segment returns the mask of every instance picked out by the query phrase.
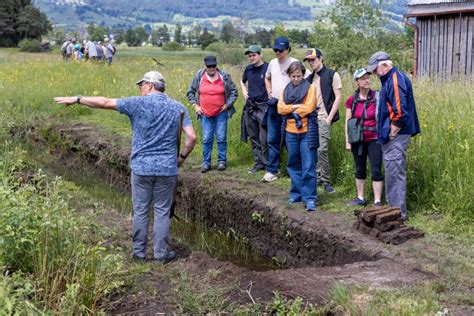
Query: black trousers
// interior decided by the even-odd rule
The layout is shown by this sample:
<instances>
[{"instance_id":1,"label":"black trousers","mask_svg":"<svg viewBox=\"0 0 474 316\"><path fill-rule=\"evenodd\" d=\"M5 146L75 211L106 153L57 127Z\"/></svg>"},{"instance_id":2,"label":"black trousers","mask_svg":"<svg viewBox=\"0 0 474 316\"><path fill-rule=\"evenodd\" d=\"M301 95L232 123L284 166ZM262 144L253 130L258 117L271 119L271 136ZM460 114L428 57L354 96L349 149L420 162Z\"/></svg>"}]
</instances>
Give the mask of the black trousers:
<instances>
[{"instance_id":1,"label":"black trousers","mask_svg":"<svg viewBox=\"0 0 474 316\"><path fill-rule=\"evenodd\" d=\"M355 178L358 179L365 180L367 176L366 172L367 164L367 157L369 158L371 170L371 175L372 181L383 181L382 166L382 156L381 145L374 140L369 142L361 142L352 144L351 149L354 159L355 165ZM358 151L360 146L362 146L362 150Z\"/></svg>"},{"instance_id":2,"label":"black trousers","mask_svg":"<svg viewBox=\"0 0 474 316\"><path fill-rule=\"evenodd\" d=\"M247 99L243 114L247 133L251 143L252 151L254 156L255 166L259 168L265 168L267 164L267 154L268 150L267 143L267 133L266 128L263 127L264 123L264 119L267 108L267 104L265 103L258 104Z\"/></svg>"}]
</instances>

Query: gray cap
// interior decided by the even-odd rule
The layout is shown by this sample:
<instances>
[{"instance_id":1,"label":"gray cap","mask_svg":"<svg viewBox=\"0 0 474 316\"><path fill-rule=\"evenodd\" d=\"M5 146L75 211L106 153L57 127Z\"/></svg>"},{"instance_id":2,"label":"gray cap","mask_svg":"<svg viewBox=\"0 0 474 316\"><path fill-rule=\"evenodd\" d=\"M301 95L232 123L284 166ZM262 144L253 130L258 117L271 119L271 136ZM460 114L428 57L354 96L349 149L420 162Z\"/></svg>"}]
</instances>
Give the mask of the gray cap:
<instances>
[{"instance_id":1,"label":"gray cap","mask_svg":"<svg viewBox=\"0 0 474 316\"><path fill-rule=\"evenodd\" d=\"M161 73L160 73L156 71L150 71L146 73L145 73L141 80L139 80L135 83L138 85L142 83L142 82L159 83L165 83L165 80Z\"/></svg>"},{"instance_id":2,"label":"gray cap","mask_svg":"<svg viewBox=\"0 0 474 316\"><path fill-rule=\"evenodd\" d=\"M378 67L378 63L382 61L390 60L390 56L388 53L381 51L375 53L370 57L369 62L367 68L366 67L367 72L373 73L377 68Z\"/></svg>"}]
</instances>

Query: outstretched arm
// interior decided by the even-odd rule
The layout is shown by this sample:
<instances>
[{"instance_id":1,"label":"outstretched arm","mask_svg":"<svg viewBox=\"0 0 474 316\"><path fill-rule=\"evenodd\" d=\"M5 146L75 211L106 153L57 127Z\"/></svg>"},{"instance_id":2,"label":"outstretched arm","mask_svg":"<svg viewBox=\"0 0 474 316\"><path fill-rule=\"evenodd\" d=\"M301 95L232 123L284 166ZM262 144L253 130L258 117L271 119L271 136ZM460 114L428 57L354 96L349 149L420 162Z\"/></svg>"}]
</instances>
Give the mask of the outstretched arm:
<instances>
[{"instance_id":1,"label":"outstretched arm","mask_svg":"<svg viewBox=\"0 0 474 316\"><path fill-rule=\"evenodd\" d=\"M54 101L59 104L64 104L65 106L69 106L77 103L83 105L93 108L106 109L113 110L117 110L116 103L116 99L112 99L104 97L93 97L87 96L83 97L79 96L69 96L67 97L54 97Z\"/></svg>"}]
</instances>

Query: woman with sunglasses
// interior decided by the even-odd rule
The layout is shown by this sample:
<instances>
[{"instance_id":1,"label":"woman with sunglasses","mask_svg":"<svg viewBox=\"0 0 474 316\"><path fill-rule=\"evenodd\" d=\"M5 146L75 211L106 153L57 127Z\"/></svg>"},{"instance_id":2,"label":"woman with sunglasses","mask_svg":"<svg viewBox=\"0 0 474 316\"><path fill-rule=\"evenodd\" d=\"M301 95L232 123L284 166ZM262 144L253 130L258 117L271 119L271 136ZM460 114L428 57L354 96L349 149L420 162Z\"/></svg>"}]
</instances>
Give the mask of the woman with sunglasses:
<instances>
[{"instance_id":1,"label":"woman with sunglasses","mask_svg":"<svg viewBox=\"0 0 474 316\"><path fill-rule=\"evenodd\" d=\"M382 155L381 146L377 142L376 113L376 92L370 88L370 75L365 68L361 68L354 73L353 78L357 86L355 93L347 99L345 104L346 108L346 126L345 130L346 142L346 149L352 153L354 159L357 197L348 203L349 206L365 206L367 203L364 193L364 189L366 180L366 170L367 158L369 158L370 163L372 183L374 195L374 206L380 206L383 187L382 160ZM358 123L362 126L363 141L353 143L349 143L348 128L348 121L352 118L356 118Z\"/></svg>"},{"instance_id":2,"label":"woman with sunglasses","mask_svg":"<svg viewBox=\"0 0 474 316\"><path fill-rule=\"evenodd\" d=\"M201 172L206 174L211 168L211 161L214 136L215 134L218 150L218 159L217 170L222 171L226 169L227 159L227 125L228 119L236 112L234 105L238 95L237 89L229 74L217 68L218 63L215 56L208 56L204 58L204 67L199 70L195 75L187 91L187 97L199 119L201 119L202 133L203 159Z\"/></svg>"}]
</instances>

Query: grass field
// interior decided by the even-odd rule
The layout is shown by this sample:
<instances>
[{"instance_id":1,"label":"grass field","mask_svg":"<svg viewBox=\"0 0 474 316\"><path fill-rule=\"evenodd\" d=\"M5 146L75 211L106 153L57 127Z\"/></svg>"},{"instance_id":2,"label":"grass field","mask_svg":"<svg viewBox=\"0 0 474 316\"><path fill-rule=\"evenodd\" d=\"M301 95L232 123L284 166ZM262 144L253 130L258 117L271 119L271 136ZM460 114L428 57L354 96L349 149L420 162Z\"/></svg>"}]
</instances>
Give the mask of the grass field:
<instances>
[{"instance_id":1,"label":"grass field","mask_svg":"<svg viewBox=\"0 0 474 316\"><path fill-rule=\"evenodd\" d=\"M8 141L8 130L13 127L40 123L90 123L99 126L109 133L130 136L129 119L115 112L99 111L77 106L66 108L53 104L53 96L74 95L101 95L116 98L139 94L134 82L149 70L159 70L166 78L168 94L186 105L192 113L185 95L192 76L202 63L202 58L208 53L198 50L189 50L182 52L162 52L154 48L121 49L111 67L84 63L63 63L59 54L24 54L12 49L0 51L0 136L3 154L0 173L2 186L1 197L6 204L2 204L2 224L8 219L16 225L13 211L14 199L21 200L31 193L23 192L17 196L11 194L11 172L30 158L16 151ZM422 130L422 134L412 139L408 153L408 205L411 224L419 227L427 233L427 239L445 244L446 254L453 254L452 260L443 260L443 268L453 284L443 285L456 287L456 283L469 284L469 277L454 269L473 271L472 263L467 262L472 254L474 214L474 154L473 150L474 128L473 108L474 92L472 80L465 78L442 83L434 79L414 82L415 96ZM338 192L335 196L320 193L321 209L330 212L348 212L345 202L355 195L352 156L344 150L343 118L333 126L330 150L331 176ZM238 112L230 121L228 132L229 151L229 168L241 173L243 177L258 181L262 175L247 175L247 170L252 164L250 145L240 142L240 115L244 100L240 96L235 106ZM53 309L69 307L72 313L85 312L94 310L95 297L88 296L73 284L68 288L66 299L60 300L53 288L43 295L35 298ZM68 235L68 244L74 243L84 253L93 253L89 269L103 271L103 277L98 278L99 283L89 285L102 294L110 290L106 283L121 273L120 258L114 257L100 263L96 260L104 249L87 249L75 235ZM0 302L23 302L23 297L31 297L31 293L18 293L10 283L2 279L6 290L0 293ZM57 187L60 183L50 187L47 195L57 202L59 207L69 208L62 199L64 193ZM347 99L355 87L349 75L341 71L343 75L343 100ZM229 71L237 85L241 75L242 66L221 65L225 70ZM84 223L69 216L69 211L65 211L60 219L72 226L83 227ZM187 167L200 165L201 149L198 143ZM278 189L288 191L289 179L285 178L275 185ZM48 275L37 271L46 285L66 286L62 283L48 283ZM341 289L338 293L341 305L349 303L343 299L349 295ZM71 268L70 264L58 267L67 275ZM6 266L8 258L1 254L0 266ZM301 58L305 51L295 50L294 57ZM271 51L265 51L264 56L267 61L272 57ZM151 57L157 58L164 66L157 66ZM11 253L12 260L23 253ZM377 87L380 83L373 77L373 86ZM84 260L80 256L75 259L71 253L71 260ZM195 126L200 134L199 122L195 122ZM83 270L85 276L91 270ZM30 260L38 260L43 257L36 257ZM56 234L64 233L58 230ZM66 247L62 244L56 247Z\"/></svg>"},{"instance_id":2,"label":"grass field","mask_svg":"<svg viewBox=\"0 0 474 316\"><path fill-rule=\"evenodd\" d=\"M190 108L185 95L189 83L194 73L201 65L206 52L195 50L180 52L162 52L152 48L126 49L120 51L112 67L103 67L91 64L62 63L57 56L49 54L40 55L17 54L7 50L0 53L2 69L0 73L0 83L1 105L6 124L22 124L32 120L56 118L65 122L83 122L97 124L110 131L123 135L131 135L127 117L115 113L98 111L76 106L66 109L53 104L52 97L60 95L103 95L116 98L139 94L134 82L145 72L153 69L161 71L167 80L167 93ZM413 138L408 153L408 207L413 223L436 231L471 232L474 215L474 200L472 194L474 183L474 158L472 145L474 120L472 113L474 93L463 80L440 84L433 80L424 80L415 83L415 93L422 131L421 135ZM351 155L344 150L343 135L343 118L333 126L330 151L331 177L344 198L351 198L355 190L353 183L353 164ZM235 106L239 112L230 120L228 137L229 143L229 167L244 171L252 164L250 145L240 142L240 115L244 100L240 96ZM343 101L356 89L349 76L345 75L343 79ZM221 65L225 70L230 71L235 82L240 79L242 66ZM425 214L442 219L430 227L426 227ZM194 161L198 164L200 157L199 144L193 154ZM330 210L339 209L341 205L331 200L335 207L325 206ZM157 66L151 57L157 58L165 66ZM263 56L268 60L272 57L272 53L265 51ZM373 87L379 85L377 78L372 78ZM295 57L301 57L304 52L296 50ZM283 186L287 187L288 181L283 181ZM194 125L199 130L199 122Z\"/></svg>"}]
</instances>

